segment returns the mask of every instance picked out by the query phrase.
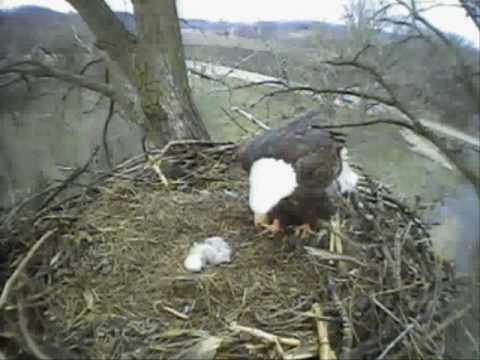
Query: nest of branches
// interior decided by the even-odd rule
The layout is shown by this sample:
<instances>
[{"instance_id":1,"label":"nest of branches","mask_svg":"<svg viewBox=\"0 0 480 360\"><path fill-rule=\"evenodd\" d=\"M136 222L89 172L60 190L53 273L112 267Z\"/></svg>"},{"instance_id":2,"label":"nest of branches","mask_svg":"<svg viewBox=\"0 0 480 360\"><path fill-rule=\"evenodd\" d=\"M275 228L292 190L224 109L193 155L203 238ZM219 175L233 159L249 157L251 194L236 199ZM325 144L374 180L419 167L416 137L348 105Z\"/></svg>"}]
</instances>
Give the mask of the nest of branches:
<instances>
[{"instance_id":1,"label":"nest of branches","mask_svg":"<svg viewBox=\"0 0 480 360\"><path fill-rule=\"evenodd\" d=\"M41 210L29 215L17 207L3 218L2 247L12 243L3 273L5 284L0 301L0 309L4 314L1 326L0 341L7 345L4 356L27 352L40 358L79 357L111 359L179 358L226 359L246 358L321 359L428 358L445 352L445 332L451 323L466 315L471 309L452 306L460 288L450 265L434 254L426 226L379 183L365 176L355 198L340 201L338 214L331 222L323 223L317 235L303 243L288 232L273 239L255 232L247 203L247 178L235 161L236 144L180 141L171 143L160 151L132 159L99 178L82 192L59 200L59 189L53 189ZM209 236L222 236L233 250L231 263L213 267L197 274L188 273L182 265L192 244Z\"/></svg>"}]
</instances>

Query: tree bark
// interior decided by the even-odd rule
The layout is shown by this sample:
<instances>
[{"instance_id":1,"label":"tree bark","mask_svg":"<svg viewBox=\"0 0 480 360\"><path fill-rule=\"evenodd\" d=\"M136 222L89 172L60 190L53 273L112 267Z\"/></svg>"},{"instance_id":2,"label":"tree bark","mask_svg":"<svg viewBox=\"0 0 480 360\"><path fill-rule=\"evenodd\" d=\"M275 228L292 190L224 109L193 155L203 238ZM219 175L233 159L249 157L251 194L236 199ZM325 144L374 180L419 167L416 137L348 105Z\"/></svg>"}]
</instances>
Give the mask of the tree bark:
<instances>
[{"instance_id":1,"label":"tree bark","mask_svg":"<svg viewBox=\"0 0 480 360\"><path fill-rule=\"evenodd\" d=\"M209 139L208 133L200 117L193 101L188 81L185 59L175 0L137 0L133 1L136 22L137 36L129 33L104 0L68 0L84 20L96 37L97 45L107 53L111 60L117 64L138 94L145 115L144 122L147 138L157 146L164 146L169 140L186 138L195 139ZM125 88L117 88L117 92L125 92Z\"/></svg>"},{"instance_id":2,"label":"tree bark","mask_svg":"<svg viewBox=\"0 0 480 360\"><path fill-rule=\"evenodd\" d=\"M137 26L138 42L134 63L135 83L140 95L145 113L152 131L153 139L157 144L164 139L176 139L185 138L208 139L208 133L200 118L193 102L187 76L184 52L181 39L181 35L176 6L174 0L138 0L134 2L135 17Z\"/></svg>"}]
</instances>

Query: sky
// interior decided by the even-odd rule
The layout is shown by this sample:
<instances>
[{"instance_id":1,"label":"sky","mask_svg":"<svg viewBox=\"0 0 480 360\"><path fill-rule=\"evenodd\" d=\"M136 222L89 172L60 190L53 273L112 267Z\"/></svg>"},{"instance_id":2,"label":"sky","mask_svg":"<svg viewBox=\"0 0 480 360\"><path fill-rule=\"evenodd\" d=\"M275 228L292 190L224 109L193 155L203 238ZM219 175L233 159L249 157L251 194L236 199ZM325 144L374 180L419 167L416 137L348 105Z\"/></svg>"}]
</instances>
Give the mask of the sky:
<instances>
[{"instance_id":1,"label":"sky","mask_svg":"<svg viewBox=\"0 0 480 360\"><path fill-rule=\"evenodd\" d=\"M178 8L180 16L187 19L192 18L211 20L218 20L252 22L263 20L317 20L338 23L342 23L344 4L349 0L211 0L177 0ZM441 7L429 11L426 17L442 30L462 35L478 47L480 47L480 36L473 22L465 16L463 10L455 7ZM74 11L65 0L0 0L0 8L9 8L24 5L36 5L48 7L63 12ZM114 10L127 11L132 11L131 2L127 0L106 0ZM443 0L442 3L458 5L458 0ZM440 2L436 0L430 0L429 4Z\"/></svg>"}]
</instances>

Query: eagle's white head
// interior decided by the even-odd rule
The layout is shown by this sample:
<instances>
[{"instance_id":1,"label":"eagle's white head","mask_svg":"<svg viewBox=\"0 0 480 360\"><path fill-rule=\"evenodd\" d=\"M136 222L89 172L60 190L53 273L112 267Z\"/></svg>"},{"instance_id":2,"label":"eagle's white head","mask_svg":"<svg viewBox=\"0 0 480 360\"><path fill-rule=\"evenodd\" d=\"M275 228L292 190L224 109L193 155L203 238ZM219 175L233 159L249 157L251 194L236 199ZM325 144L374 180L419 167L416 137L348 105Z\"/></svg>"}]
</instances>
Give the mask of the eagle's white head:
<instances>
[{"instance_id":1,"label":"eagle's white head","mask_svg":"<svg viewBox=\"0 0 480 360\"><path fill-rule=\"evenodd\" d=\"M253 163L250 171L249 180L250 189L249 196L249 204L251 209L255 215L255 221L261 222L265 221L268 213L280 200L292 194L297 186L297 178L293 166L280 159L266 158L261 158Z\"/></svg>"}]
</instances>

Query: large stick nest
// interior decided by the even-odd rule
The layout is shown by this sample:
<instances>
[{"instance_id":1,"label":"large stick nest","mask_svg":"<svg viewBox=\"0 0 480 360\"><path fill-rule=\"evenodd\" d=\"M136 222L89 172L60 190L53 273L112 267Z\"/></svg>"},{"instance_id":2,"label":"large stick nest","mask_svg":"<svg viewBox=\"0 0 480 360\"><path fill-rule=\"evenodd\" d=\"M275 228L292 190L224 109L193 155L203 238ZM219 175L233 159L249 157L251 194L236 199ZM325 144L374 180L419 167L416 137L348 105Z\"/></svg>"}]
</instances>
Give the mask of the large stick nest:
<instances>
[{"instance_id":1,"label":"large stick nest","mask_svg":"<svg viewBox=\"0 0 480 360\"><path fill-rule=\"evenodd\" d=\"M20 266L21 253L49 231L26 272L26 265L19 271L0 308L5 313L0 340L10 344L14 338L21 348L10 346L10 353L26 351L40 357L54 358L78 355L101 359L160 358L205 358L232 359L244 357L298 359L317 357L362 358L423 358L440 355L444 349L444 333L449 324L467 313L468 307L459 311L451 306L458 291L451 266L433 253L427 227L378 183L366 177L356 198L339 202L339 215L330 223L324 223L318 234L304 243L289 234L272 239L255 231L246 201L248 179L235 162L236 144L181 142L169 146L145 159L139 157L129 160L79 194L56 202L50 198L41 211L29 216L15 210L3 219L2 245L17 244L7 261L11 266L4 271L4 281ZM187 273L182 265L191 245L210 236L221 236L233 247L232 263L209 268L200 274Z\"/></svg>"}]
</instances>

